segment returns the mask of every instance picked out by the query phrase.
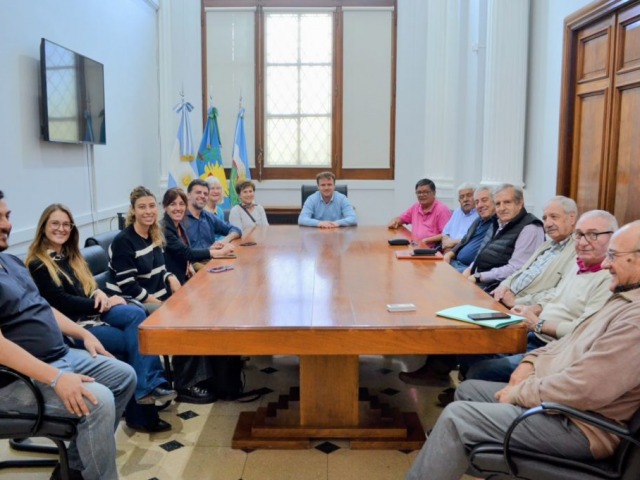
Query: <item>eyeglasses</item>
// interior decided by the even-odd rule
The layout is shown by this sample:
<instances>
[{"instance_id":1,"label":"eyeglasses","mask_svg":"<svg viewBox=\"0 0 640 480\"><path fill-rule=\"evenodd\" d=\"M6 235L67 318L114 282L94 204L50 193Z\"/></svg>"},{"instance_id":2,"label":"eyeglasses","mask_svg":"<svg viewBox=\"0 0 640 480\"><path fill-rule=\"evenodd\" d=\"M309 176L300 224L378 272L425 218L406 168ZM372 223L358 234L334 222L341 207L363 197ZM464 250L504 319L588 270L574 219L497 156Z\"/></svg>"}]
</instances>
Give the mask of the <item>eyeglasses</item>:
<instances>
[{"instance_id":1,"label":"eyeglasses","mask_svg":"<svg viewBox=\"0 0 640 480\"><path fill-rule=\"evenodd\" d=\"M635 250L623 252L619 252L612 250L608 250L606 254L606 259L611 262L617 257L629 254L639 253L640 251L640 250Z\"/></svg>"},{"instance_id":2,"label":"eyeglasses","mask_svg":"<svg viewBox=\"0 0 640 480\"><path fill-rule=\"evenodd\" d=\"M578 243L583 237L589 242L597 241L598 237L605 234L612 234L614 231L594 232L586 232L586 233L579 231L574 231L571 235L573 239Z\"/></svg>"},{"instance_id":3,"label":"eyeglasses","mask_svg":"<svg viewBox=\"0 0 640 480\"><path fill-rule=\"evenodd\" d=\"M68 222L51 221L50 224L53 229L56 229L71 230L74 228L74 224L69 222Z\"/></svg>"},{"instance_id":4,"label":"eyeglasses","mask_svg":"<svg viewBox=\"0 0 640 480\"><path fill-rule=\"evenodd\" d=\"M433 194L434 192L430 190L426 191L416 191L416 195L419 196L427 196Z\"/></svg>"}]
</instances>

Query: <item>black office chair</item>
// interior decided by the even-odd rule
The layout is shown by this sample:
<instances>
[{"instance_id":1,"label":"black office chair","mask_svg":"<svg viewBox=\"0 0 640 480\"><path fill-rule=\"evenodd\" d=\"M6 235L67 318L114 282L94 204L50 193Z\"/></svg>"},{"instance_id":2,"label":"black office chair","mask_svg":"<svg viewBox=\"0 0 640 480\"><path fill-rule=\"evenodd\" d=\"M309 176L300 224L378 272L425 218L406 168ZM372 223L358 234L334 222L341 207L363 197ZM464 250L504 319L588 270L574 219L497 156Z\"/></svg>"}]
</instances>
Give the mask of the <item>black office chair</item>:
<instances>
[{"instance_id":1,"label":"black office chair","mask_svg":"<svg viewBox=\"0 0 640 480\"><path fill-rule=\"evenodd\" d=\"M85 247L93 245L100 245L108 255L110 245L118 234L120 233L120 230L113 230L94 235L94 236L86 239L85 243Z\"/></svg>"},{"instance_id":2,"label":"black office chair","mask_svg":"<svg viewBox=\"0 0 640 480\"><path fill-rule=\"evenodd\" d=\"M80 250L82 256L88 264L89 268L95 279L99 289L104 290L107 282L110 277L109 262L109 258L107 252L98 243L85 247Z\"/></svg>"},{"instance_id":3,"label":"black office chair","mask_svg":"<svg viewBox=\"0 0 640 480\"><path fill-rule=\"evenodd\" d=\"M628 427L624 427L592 412L584 412L558 403L544 402L541 406L535 407L526 411L515 420L505 435L504 444L479 444L470 451L470 467L467 474L494 480L521 479L532 480L637 480L640 476L640 409L632 417ZM604 460L585 462L510 447L511 436L515 428L529 417L538 414L561 414L597 427L620 438L621 442L613 457Z\"/></svg>"},{"instance_id":4,"label":"black office chair","mask_svg":"<svg viewBox=\"0 0 640 480\"><path fill-rule=\"evenodd\" d=\"M10 439L10 446L16 450L31 451L54 454L58 455L59 460L51 459L25 459L0 461L0 469L15 468L54 467L59 461L61 478L66 480L70 478L67 447L64 442L69 442L77 436L77 419L46 415L44 402L42 394L34 382L28 377L4 366L0 366L0 376L25 383L33 395L37 412L32 414L19 413L12 409L12 405L7 405L0 399L0 439ZM23 442L34 437L44 437L54 442L55 447L29 444Z\"/></svg>"},{"instance_id":5,"label":"black office chair","mask_svg":"<svg viewBox=\"0 0 640 480\"><path fill-rule=\"evenodd\" d=\"M303 184L301 187L301 206L303 206L307 198L312 194L319 190L316 184ZM348 196L348 186L343 184L339 185L336 185L335 190L347 196Z\"/></svg>"}]
</instances>

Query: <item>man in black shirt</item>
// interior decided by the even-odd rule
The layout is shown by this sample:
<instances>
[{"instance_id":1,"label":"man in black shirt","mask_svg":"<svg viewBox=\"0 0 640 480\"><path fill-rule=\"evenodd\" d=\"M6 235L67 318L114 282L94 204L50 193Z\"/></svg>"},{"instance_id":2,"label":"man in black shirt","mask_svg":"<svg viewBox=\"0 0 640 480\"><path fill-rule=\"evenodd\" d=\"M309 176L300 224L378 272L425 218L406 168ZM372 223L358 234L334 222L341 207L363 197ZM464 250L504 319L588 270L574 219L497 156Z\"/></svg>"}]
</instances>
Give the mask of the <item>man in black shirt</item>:
<instances>
[{"instance_id":1,"label":"man in black shirt","mask_svg":"<svg viewBox=\"0 0 640 480\"><path fill-rule=\"evenodd\" d=\"M92 334L51 307L40 295L27 270L19 259L11 255L0 253L0 363L38 381L49 415L79 417L77 439L69 445L70 468L81 471L83 479L118 479L114 431L129 399L135 391L136 375L130 366L113 358ZM0 383L0 403L11 406L12 410L31 412L35 410L30 392L22 382ZM6 250L11 229L10 211L0 190L0 252ZM71 349L64 344L63 335L84 341L86 350Z\"/></svg>"}]
</instances>

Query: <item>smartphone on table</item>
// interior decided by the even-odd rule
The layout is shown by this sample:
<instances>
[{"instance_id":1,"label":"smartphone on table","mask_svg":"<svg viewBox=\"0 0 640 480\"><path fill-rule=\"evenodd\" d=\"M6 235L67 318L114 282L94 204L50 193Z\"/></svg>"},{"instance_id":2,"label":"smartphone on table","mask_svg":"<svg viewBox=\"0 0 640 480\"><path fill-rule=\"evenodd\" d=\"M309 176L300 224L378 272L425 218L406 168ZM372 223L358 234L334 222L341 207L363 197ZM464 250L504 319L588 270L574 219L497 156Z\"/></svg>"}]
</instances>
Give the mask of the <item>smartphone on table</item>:
<instances>
[{"instance_id":1,"label":"smartphone on table","mask_svg":"<svg viewBox=\"0 0 640 480\"><path fill-rule=\"evenodd\" d=\"M491 312L487 313L482 313L468 314L468 318L475 321L482 320L505 319L511 318L509 314L501 312Z\"/></svg>"}]
</instances>

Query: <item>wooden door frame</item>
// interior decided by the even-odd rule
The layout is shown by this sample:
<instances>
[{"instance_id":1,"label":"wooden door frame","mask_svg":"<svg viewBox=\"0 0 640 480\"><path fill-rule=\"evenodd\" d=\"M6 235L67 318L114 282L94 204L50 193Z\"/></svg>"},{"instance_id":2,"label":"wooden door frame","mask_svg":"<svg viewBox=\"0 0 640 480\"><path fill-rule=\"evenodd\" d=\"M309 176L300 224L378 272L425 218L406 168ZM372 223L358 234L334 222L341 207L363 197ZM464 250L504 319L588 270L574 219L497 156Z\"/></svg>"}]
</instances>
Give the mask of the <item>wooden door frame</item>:
<instances>
[{"instance_id":1,"label":"wooden door frame","mask_svg":"<svg viewBox=\"0 0 640 480\"><path fill-rule=\"evenodd\" d=\"M576 178L573 174L573 160L575 106L575 75L576 71L575 66L578 48L577 42L579 31L586 26L601 20L628 6L638 2L638 0L597 0L587 5L566 18L564 24L562 78L560 112L557 181L556 190L559 195L572 196L572 180Z\"/></svg>"}]
</instances>

